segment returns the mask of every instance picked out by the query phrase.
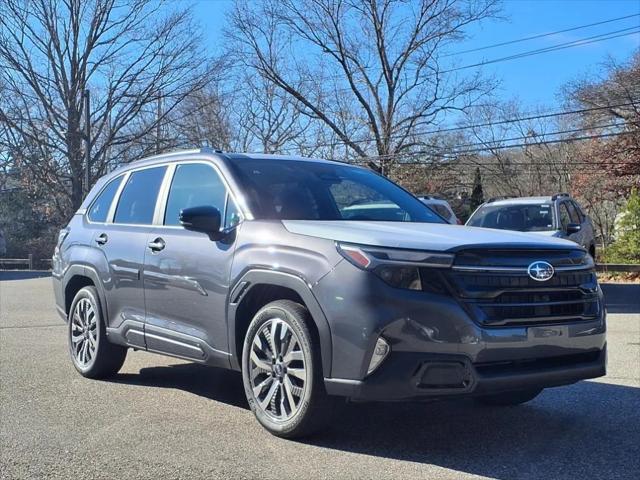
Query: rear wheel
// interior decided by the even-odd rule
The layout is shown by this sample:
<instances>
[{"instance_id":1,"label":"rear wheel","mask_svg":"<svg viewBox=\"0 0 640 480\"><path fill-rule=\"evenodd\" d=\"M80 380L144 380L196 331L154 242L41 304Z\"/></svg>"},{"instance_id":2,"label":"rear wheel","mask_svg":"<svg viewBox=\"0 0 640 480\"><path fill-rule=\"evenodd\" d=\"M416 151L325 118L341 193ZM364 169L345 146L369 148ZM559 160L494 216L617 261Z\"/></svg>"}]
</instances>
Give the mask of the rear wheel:
<instances>
[{"instance_id":1,"label":"rear wheel","mask_svg":"<svg viewBox=\"0 0 640 480\"><path fill-rule=\"evenodd\" d=\"M99 300L95 287L89 286L83 288L76 294L68 314L68 339L70 356L77 371L84 376L90 378L105 378L116 374L124 363L127 351L125 347L113 344L107 340L105 323L102 317Z\"/></svg>"},{"instance_id":2,"label":"rear wheel","mask_svg":"<svg viewBox=\"0 0 640 480\"><path fill-rule=\"evenodd\" d=\"M505 392L497 394L474 397L477 402L485 405L496 406L509 406L522 404L534 399L536 397L541 393L543 389L529 389L525 390L521 390L509 392Z\"/></svg>"},{"instance_id":3,"label":"rear wheel","mask_svg":"<svg viewBox=\"0 0 640 480\"><path fill-rule=\"evenodd\" d=\"M308 311L300 304L287 300L280 300L268 304L257 313L249 326L244 342L242 367L243 381L248 402L256 418L262 426L275 435L288 438L300 437L311 434L326 424L330 415L332 399L326 394L322 372L319 344L310 329L312 320Z\"/></svg>"}]
</instances>

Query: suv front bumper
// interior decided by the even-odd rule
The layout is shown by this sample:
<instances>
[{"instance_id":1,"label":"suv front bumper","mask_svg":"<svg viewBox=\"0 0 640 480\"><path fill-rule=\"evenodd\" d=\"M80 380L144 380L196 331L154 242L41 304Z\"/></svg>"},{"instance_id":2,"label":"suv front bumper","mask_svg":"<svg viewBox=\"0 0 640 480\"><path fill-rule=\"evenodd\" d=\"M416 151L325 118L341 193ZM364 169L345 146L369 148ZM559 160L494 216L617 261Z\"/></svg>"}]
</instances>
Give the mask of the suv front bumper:
<instances>
[{"instance_id":1,"label":"suv front bumper","mask_svg":"<svg viewBox=\"0 0 640 480\"><path fill-rule=\"evenodd\" d=\"M325 386L329 394L343 396L362 401L387 401L418 400L490 394L518 390L552 387L571 384L584 379L599 377L606 374L606 346L602 350L589 353L524 361L504 362L491 362L483 364L473 364L465 355L433 355L417 353L403 353L389 357L382 368L363 380L325 379Z\"/></svg>"},{"instance_id":2,"label":"suv front bumper","mask_svg":"<svg viewBox=\"0 0 640 480\"><path fill-rule=\"evenodd\" d=\"M552 324L536 323L502 326L484 326L473 320L466 308L452 296L392 288L370 273L357 270L346 262L342 262L315 287L314 291L330 325L332 341L332 359L330 371L324 372L327 393L359 400L407 400L464 395L481 395L522 389L550 387L574 383L580 380L603 376L606 372L606 315L602 293L598 288L598 314L596 318ZM391 347L389 355L372 374L366 374L378 336L384 337ZM336 285L344 286L337 292Z\"/></svg>"}]
</instances>

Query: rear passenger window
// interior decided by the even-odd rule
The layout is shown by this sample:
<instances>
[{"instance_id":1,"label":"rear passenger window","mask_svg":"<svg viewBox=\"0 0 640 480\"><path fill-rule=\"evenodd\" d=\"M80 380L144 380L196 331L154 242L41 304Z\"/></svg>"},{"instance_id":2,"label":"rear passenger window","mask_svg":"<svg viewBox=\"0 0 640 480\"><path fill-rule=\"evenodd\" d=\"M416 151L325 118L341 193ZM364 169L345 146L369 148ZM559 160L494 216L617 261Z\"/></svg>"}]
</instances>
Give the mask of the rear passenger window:
<instances>
[{"instance_id":1,"label":"rear passenger window","mask_svg":"<svg viewBox=\"0 0 640 480\"><path fill-rule=\"evenodd\" d=\"M198 163L177 165L170 189L164 220L164 225L180 225L179 217L180 211L185 208L199 206L212 206L217 208L223 217L225 210L226 188L220 177L212 167L206 164Z\"/></svg>"},{"instance_id":2,"label":"rear passenger window","mask_svg":"<svg viewBox=\"0 0 640 480\"><path fill-rule=\"evenodd\" d=\"M155 167L133 172L130 176L122 192L116 211L114 221L115 223L132 224L152 224L157 196L165 173L166 167Z\"/></svg>"},{"instance_id":3,"label":"rear passenger window","mask_svg":"<svg viewBox=\"0 0 640 480\"><path fill-rule=\"evenodd\" d=\"M89 220L93 222L105 222L111 205L115 195L122 180L122 176L120 176L107 184L107 185L100 193L94 201L89 210L88 215Z\"/></svg>"}]
</instances>

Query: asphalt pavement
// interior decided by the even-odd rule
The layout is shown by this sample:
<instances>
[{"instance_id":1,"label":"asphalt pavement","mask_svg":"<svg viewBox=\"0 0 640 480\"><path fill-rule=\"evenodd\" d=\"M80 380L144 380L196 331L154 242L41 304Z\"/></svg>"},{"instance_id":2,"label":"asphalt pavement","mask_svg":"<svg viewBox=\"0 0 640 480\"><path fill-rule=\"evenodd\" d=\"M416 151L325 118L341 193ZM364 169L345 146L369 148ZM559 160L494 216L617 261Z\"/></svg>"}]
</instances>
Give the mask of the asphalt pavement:
<instances>
[{"instance_id":1,"label":"asphalt pavement","mask_svg":"<svg viewBox=\"0 0 640 480\"><path fill-rule=\"evenodd\" d=\"M640 285L604 285L608 306L609 374L604 378L548 390L525 406L502 408L480 407L467 400L414 404L348 404L336 410L333 426L317 436L301 442L276 439L261 428L248 410L239 374L206 367L144 352L130 352L121 373L109 381L91 381L77 374L68 358L64 324L55 312L50 281L45 274L0 272L0 478L150 478L258 478L262 479L349 478L457 479L485 477L508 479L640 478Z\"/></svg>"}]
</instances>

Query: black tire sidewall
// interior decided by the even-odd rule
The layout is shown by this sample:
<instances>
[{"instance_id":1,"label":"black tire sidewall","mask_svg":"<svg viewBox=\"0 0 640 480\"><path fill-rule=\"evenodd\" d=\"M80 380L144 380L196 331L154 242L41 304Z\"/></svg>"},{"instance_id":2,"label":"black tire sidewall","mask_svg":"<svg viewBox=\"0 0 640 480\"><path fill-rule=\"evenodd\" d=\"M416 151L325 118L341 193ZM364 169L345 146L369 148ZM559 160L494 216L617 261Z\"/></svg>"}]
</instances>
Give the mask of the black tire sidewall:
<instances>
[{"instance_id":1,"label":"black tire sidewall","mask_svg":"<svg viewBox=\"0 0 640 480\"><path fill-rule=\"evenodd\" d=\"M306 324L307 319L299 314L306 311L301 305L291 302L291 306L282 300L268 304L256 314L247 331L243 347L242 362L242 376L247 400L252 411L262 426L272 433L279 436L287 436L294 435L307 421L317 388L319 368L316 364L318 357L318 353L314 347L313 339ZM257 406L249 379L249 358L251 345L255 335L266 322L274 318L281 318L297 335L305 356L305 367L308 371L303 403L293 417L284 421L276 421ZM292 305L299 308L291 308Z\"/></svg>"},{"instance_id":2,"label":"black tire sidewall","mask_svg":"<svg viewBox=\"0 0 640 480\"><path fill-rule=\"evenodd\" d=\"M85 376L90 376L92 371L95 367L101 352L101 345L104 332L104 327L97 292L94 287L83 287L76 295L69 310L68 319L68 330L67 334L68 342L68 347L72 362L78 372ZM89 299L95 312L96 318L96 353L88 365L84 367L78 364L73 352L73 348L71 340L72 326L72 319L77 303L84 298Z\"/></svg>"}]
</instances>

